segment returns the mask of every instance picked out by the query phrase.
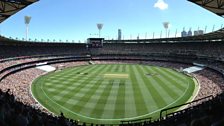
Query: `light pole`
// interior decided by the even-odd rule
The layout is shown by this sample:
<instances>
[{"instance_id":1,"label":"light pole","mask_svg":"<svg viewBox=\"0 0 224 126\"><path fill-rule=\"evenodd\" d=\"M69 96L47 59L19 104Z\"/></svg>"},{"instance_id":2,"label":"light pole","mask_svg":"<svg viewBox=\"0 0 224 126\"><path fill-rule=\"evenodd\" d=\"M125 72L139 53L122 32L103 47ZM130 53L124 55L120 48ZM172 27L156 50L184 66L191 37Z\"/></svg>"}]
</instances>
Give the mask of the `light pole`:
<instances>
[{"instance_id":1,"label":"light pole","mask_svg":"<svg viewBox=\"0 0 224 126\"><path fill-rule=\"evenodd\" d=\"M162 31L161 29L160 36L160 40L162 37Z\"/></svg>"},{"instance_id":2,"label":"light pole","mask_svg":"<svg viewBox=\"0 0 224 126\"><path fill-rule=\"evenodd\" d=\"M207 30L207 26L205 26L204 34L206 34Z\"/></svg>"},{"instance_id":3,"label":"light pole","mask_svg":"<svg viewBox=\"0 0 224 126\"><path fill-rule=\"evenodd\" d=\"M168 39L170 35L170 30L168 30Z\"/></svg>"},{"instance_id":4,"label":"light pole","mask_svg":"<svg viewBox=\"0 0 224 126\"><path fill-rule=\"evenodd\" d=\"M31 18L31 16L25 16L24 19L25 19L26 31L26 42L28 39L28 35L29 29L29 25Z\"/></svg>"},{"instance_id":5,"label":"light pole","mask_svg":"<svg viewBox=\"0 0 224 126\"><path fill-rule=\"evenodd\" d=\"M176 28L175 37L176 39L177 36L177 30Z\"/></svg>"},{"instance_id":6,"label":"light pole","mask_svg":"<svg viewBox=\"0 0 224 126\"><path fill-rule=\"evenodd\" d=\"M101 31L102 27L103 29L103 24L102 23L98 23L97 26L97 27L99 31L99 37L100 39Z\"/></svg>"},{"instance_id":7,"label":"light pole","mask_svg":"<svg viewBox=\"0 0 224 126\"><path fill-rule=\"evenodd\" d=\"M168 35L167 36L167 31L169 27L170 23L168 22L163 22L163 25L166 31L166 39Z\"/></svg>"},{"instance_id":8,"label":"light pole","mask_svg":"<svg viewBox=\"0 0 224 126\"><path fill-rule=\"evenodd\" d=\"M215 25L213 25L212 31L213 33L215 29Z\"/></svg>"}]
</instances>

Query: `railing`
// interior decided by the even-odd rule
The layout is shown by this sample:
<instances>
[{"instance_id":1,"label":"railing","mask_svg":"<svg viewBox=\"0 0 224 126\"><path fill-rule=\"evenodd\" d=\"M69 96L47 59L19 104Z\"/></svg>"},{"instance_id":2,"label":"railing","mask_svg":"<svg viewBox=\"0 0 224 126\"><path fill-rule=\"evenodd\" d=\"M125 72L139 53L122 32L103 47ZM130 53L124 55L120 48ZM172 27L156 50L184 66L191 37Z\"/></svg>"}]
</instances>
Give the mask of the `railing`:
<instances>
[{"instance_id":1,"label":"railing","mask_svg":"<svg viewBox=\"0 0 224 126\"><path fill-rule=\"evenodd\" d=\"M185 110L181 110L177 112L169 113L168 112L169 110L174 109L180 108L180 107L193 104L194 103L205 101L207 101L213 99L213 96L211 95L197 100L195 100L191 102L186 103L172 107L164 109L160 111L160 120L166 119L167 117L174 114L180 112ZM165 119L163 115L163 114L165 111Z\"/></svg>"},{"instance_id":2,"label":"railing","mask_svg":"<svg viewBox=\"0 0 224 126\"><path fill-rule=\"evenodd\" d=\"M127 120L121 121L121 124L119 125L123 126L121 125L134 124L138 123L136 124L143 123L151 123L152 119L150 116L149 118L145 118L133 120Z\"/></svg>"}]
</instances>

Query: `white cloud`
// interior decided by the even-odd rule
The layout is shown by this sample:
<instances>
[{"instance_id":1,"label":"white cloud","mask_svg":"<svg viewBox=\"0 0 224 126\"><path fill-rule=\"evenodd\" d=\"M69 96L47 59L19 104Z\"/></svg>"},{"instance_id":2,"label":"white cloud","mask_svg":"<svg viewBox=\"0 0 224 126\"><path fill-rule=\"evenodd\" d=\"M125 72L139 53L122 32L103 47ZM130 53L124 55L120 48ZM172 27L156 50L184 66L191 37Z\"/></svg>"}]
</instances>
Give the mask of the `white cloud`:
<instances>
[{"instance_id":1,"label":"white cloud","mask_svg":"<svg viewBox=\"0 0 224 126\"><path fill-rule=\"evenodd\" d=\"M158 9L162 10L168 9L168 4L163 1L165 0L157 0L157 1L154 5L155 8L160 8Z\"/></svg>"}]
</instances>

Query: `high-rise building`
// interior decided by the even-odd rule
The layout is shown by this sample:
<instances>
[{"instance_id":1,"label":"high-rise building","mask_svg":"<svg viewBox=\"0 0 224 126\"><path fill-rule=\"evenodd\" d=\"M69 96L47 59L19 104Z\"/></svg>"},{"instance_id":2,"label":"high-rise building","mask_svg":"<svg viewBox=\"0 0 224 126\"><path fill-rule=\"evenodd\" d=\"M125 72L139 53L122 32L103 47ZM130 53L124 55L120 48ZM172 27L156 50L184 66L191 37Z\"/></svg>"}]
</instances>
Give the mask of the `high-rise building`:
<instances>
[{"instance_id":1,"label":"high-rise building","mask_svg":"<svg viewBox=\"0 0 224 126\"><path fill-rule=\"evenodd\" d=\"M192 32L191 29L189 29L188 34L188 36L192 36Z\"/></svg>"},{"instance_id":2,"label":"high-rise building","mask_svg":"<svg viewBox=\"0 0 224 126\"><path fill-rule=\"evenodd\" d=\"M181 33L181 37L186 37L187 36L187 32L183 29L183 31Z\"/></svg>"},{"instance_id":3,"label":"high-rise building","mask_svg":"<svg viewBox=\"0 0 224 126\"><path fill-rule=\"evenodd\" d=\"M118 40L121 40L122 36L122 32L121 29L118 29Z\"/></svg>"},{"instance_id":4,"label":"high-rise building","mask_svg":"<svg viewBox=\"0 0 224 126\"><path fill-rule=\"evenodd\" d=\"M198 31L194 31L194 36L197 36L198 35Z\"/></svg>"},{"instance_id":5,"label":"high-rise building","mask_svg":"<svg viewBox=\"0 0 224 126\"><path fill-rule=\"evenodd\" d=\"M201 35L205 34L204 33L204 31L202 30L198 30L198 34Z\"/></svg>"},{"instance_id":6,"label":"high-rise building","mask_svg":"<svg viewBox=\"0 0 224 126\"><path fill-rule=\"evenodd\" d=\"M199 35L203 35L204 33L204 31L202 30L196 30L198 31L194 31L194 36Z\"/></svg>"}]
</instances>

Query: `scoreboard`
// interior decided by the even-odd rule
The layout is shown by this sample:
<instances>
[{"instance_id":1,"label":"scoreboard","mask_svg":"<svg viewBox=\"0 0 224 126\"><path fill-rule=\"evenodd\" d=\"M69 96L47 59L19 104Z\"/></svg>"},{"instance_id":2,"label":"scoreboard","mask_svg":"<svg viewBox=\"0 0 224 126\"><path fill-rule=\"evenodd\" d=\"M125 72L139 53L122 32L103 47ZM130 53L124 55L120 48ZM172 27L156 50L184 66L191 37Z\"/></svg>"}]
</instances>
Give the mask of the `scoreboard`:
<instances>
[{"instance_id":1,"label":"scoreboard","mask_svg":"<svg viewBox=\"0 0 224 126\"><path fill-rule=\"evenodd\" d=\"M103 46L103 44L104 38L88 38L87 41L88 47L91 48L102 48Z\"/></svg>"}]
</instances>

